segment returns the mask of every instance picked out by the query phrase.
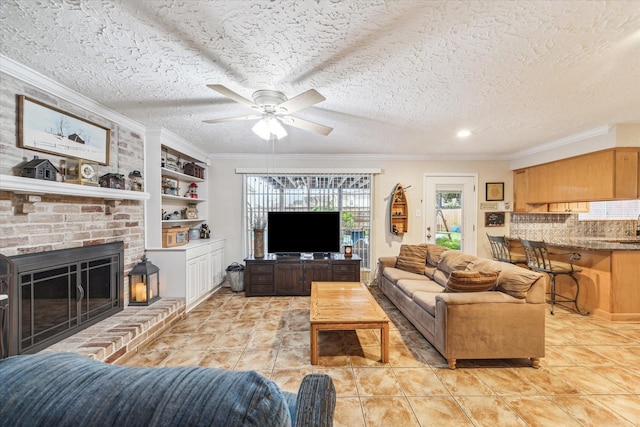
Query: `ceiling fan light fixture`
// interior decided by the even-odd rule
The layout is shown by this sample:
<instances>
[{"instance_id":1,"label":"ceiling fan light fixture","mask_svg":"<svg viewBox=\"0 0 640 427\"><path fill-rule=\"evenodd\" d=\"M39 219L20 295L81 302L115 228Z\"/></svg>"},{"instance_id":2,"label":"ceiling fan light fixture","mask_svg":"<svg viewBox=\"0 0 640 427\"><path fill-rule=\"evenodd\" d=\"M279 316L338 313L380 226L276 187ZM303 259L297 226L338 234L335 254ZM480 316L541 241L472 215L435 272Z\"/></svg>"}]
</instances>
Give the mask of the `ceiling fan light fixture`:
<instances>
[{"instance_id":1,"label":"ceiling fan light fixture","mask_svg":"<svg viewBox=\"0 0 640 427\"><path fill-rule=\"evenodd\" d=\"M284 128L275 117L267 115L261 119L252 127L252 131L261 138L266 140L270 139L271 135L274 135L276 139L281 139L288 135L288 134Z\"/></svg>"},{"instance_id":2,"label":"ceiling fan light fixture","mask_svg":"<svg viewBox=\"0 0 640 427\"><path fill-rule=\"evenodd\" d=\"M272 134L275 134L276 138L279 139L283 138L288 135L287 131L284 128L276 118L270 120L270 130Z\"/></svg>"},{"instance_id":3,"label":"ceiling fan light fixture","mask_svg":"<svg viewBox=\"0 0 640 427\"><path fill-rule=\"evenodd\" d=\"M284 138L288 134L279 121L293 127L325 136L329 135L333 128L306 120L287 115L326 100L324 96L314 89L310 89L290 99L281 92L272 90L258 90L253 93L253 102L220 84L209 84L209 88L260 114L242 116L217 119L203 120L210 124L234 121L261 119L252 127L252 131L265 140L277 138L278 139Z\"/></svg>"}]
</instances>

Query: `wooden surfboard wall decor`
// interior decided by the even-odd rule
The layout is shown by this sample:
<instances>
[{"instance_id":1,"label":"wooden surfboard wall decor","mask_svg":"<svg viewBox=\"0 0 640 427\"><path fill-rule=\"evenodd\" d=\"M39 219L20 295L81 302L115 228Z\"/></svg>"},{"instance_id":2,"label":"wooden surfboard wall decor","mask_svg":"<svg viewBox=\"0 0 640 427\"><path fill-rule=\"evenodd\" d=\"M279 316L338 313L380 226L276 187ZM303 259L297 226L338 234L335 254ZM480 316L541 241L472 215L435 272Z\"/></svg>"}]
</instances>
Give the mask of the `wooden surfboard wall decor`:
<instances>
[{"instance_id":1,"label":"wooden surfboard wall decor","mask_svg":"<svg viewBox=\"0 0 640 427\"><path fill-rule=\"evenodd\" d=\"M408 230L408 206L405 191L405 189L399 182L395 187L391 200L390 207L390 230L393 235L404 235Z\"/></svg>"}]
</instances>

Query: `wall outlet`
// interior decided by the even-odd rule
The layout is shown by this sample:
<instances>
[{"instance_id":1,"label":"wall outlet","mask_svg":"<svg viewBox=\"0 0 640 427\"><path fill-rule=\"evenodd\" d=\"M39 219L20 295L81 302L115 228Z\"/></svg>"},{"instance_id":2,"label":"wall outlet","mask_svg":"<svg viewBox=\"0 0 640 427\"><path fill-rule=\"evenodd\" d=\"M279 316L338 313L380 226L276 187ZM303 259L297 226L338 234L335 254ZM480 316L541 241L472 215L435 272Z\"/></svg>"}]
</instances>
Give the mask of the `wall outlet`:
<instances>
[{"instance_id":1,"label":"wall outlet","mask_svg":"<svg viewBox=\"0 0 640 427\"><path fill-rule=\"evenodd\" d=\"M421 217L421 211L420 209L416 209L415 216L417 217Z\"/></svg>"}]
</instances>

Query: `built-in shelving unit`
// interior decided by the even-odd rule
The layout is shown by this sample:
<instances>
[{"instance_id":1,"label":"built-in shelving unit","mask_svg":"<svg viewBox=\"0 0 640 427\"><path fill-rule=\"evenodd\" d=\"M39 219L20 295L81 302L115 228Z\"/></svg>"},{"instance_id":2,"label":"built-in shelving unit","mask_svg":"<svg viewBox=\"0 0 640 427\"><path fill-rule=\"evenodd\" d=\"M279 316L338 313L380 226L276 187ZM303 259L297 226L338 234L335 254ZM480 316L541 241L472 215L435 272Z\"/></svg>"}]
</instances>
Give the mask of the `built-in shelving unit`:
<instances>
[{"instance_id":1,"label":"built-in shelving unit","mask_svg":"<svg viewBox=\"0 0 640 427\"><path fill-rule=\"evenodd\" d=\"M207 161L205 154L177 136L163 129L147 131L147 150L145 159L147 179L147 188L152 197L148 202L146 212L147 218L146 236L147 248L162 248L162 232L163 228L180 227L193 227L203 223L207 223L208 209ZM202 177L189 175L181 172L183 165L193 162L203 169ZM197 217L189 218L182 215L183 209L193 205L197 210ZM168 179L175 181L175 189L173 193L168 193L162 183ZM197 197L193 198L187 193L192 182L197 184ZM179 218L166 218L177 211Z\"/></svg>"},{"instance_id":2,"label":"built-in shelving unit","mask_svg":"<svg viewBox=\"0 0 640 427\"><path fill-rule=\"evenodd\" d=\"M150 260L160 267L160 295L167 297L185 297L188 311L205 299L222 284L225 277L224 255L225 241L219 236L212 236L208 239L194 239L185 245L162 248L162 232L164 228L179 227L193 227L205 223L209 224L208 215L208 166L207 155L179 137L163 129L147 130L147 147L145 159L146 168L146 183L151 197L146 203L146 253ZM181 170L181 164L192 162L203 168L202 177L188 175L165 165L167 155L179 160L177 167ZM197 207L197 218L165 219L165 213L180 212L189 205ZM177 181L175 194L166 194L162 182L167 178ZM190 197L187 193L192 182L197 184L197 198Z\"/></svg>"}]
</instances>

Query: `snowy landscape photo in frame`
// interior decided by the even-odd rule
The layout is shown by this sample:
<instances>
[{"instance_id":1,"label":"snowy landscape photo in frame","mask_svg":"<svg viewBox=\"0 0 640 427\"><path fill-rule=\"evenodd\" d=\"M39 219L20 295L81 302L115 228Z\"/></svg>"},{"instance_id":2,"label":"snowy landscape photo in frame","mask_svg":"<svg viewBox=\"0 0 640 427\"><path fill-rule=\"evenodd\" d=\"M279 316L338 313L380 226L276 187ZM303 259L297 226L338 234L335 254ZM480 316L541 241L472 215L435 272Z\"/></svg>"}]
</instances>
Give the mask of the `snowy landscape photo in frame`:
<instances>
[{"instance_id":1,"label":"snowy landscape photo in frame","mask_svg":"<svg viewBox=\"0 0 640 427\"><path fill-rule=\"evenodd\" d=\"M19 95L18 127L19 131L18 142L21 147L71 158L83 159L107 165L109 161L110 130L107 128L22 95Z\"/></svg>"}]
</instances>

